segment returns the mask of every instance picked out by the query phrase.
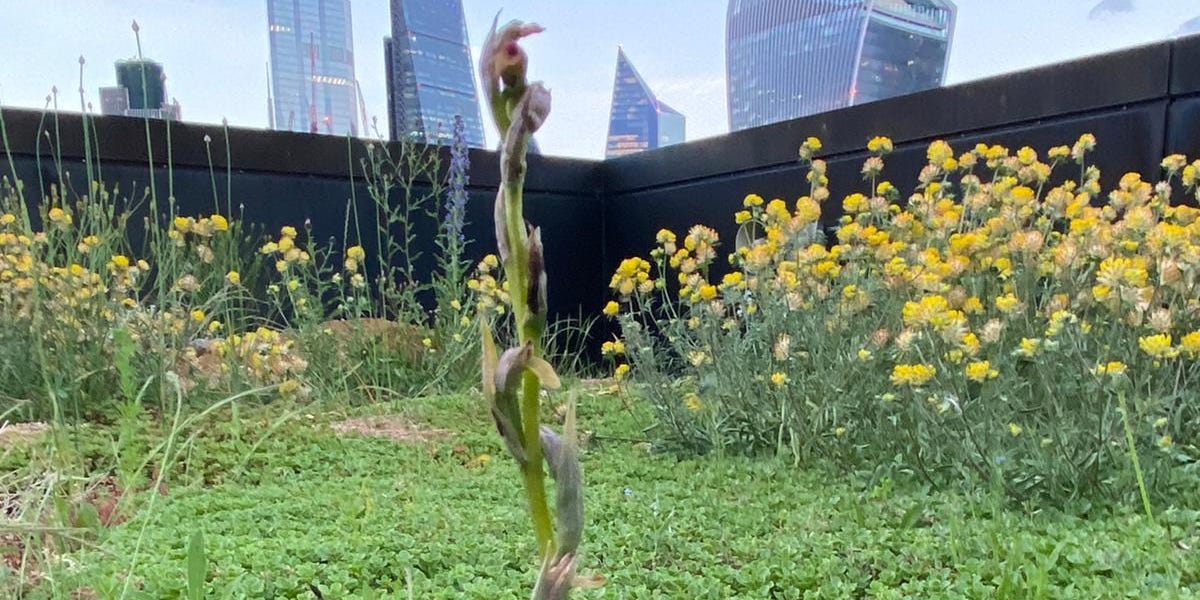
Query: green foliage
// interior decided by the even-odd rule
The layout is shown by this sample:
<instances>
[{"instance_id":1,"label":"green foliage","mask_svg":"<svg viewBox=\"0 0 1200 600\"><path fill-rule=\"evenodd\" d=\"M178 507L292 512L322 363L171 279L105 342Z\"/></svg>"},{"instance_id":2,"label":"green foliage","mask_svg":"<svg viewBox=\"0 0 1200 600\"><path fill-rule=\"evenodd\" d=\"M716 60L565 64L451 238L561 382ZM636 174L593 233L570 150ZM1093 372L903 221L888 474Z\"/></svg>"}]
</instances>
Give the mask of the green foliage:
<instances>
[{"instance_id":1,"label":"green foliage","mask_svg":"<svg viewBox=\"0 0 1200 600\"><path fill-rule=\"evenodd\" d=\"M581 570L603 572L610 583L605 590L576 592L580 597L669 598L1043 598L1200 597L1199 514L1194 505L1161 510L1156 524L1131 509L1086 509L1079 505L1029 512L1008 508L1002 498L988 494L923 491L909 483L840 472L831 463L803 472L778 461L735 458L680 459L647 451L645 444L622 440L639 437L645 410L628 411L617 397L582 395L578 423L588 439L580 455L587 476L589 523ZM95 543L64 556L52 572L60 598L83 587L114 598L128 572L135 582L129 598L186 597L189 537L203 525L210 598L311 598L310 584L328 598L406 598L410 582L414 598L517 599L535 572L520 491L512 486L513 466L505 461L477 459L504 451L477 396L442 396L397 403L400 418L421 427L451 429L450 436L412 445L381 438L335 435L326 425L387 410L387 406L290 418L241 465L256 432L235 436L224 411L200 430L191 447L191 486L179 473L156 509L101 533ZM145 524L141 562L130 572L128 562L110 559L131 553ZM255 423L275 412L259 408L242 418ZM53 597L45 581L27 597ZM106 435L96 428L84 434L90 439Z\"/></svg>"}]
</instances>

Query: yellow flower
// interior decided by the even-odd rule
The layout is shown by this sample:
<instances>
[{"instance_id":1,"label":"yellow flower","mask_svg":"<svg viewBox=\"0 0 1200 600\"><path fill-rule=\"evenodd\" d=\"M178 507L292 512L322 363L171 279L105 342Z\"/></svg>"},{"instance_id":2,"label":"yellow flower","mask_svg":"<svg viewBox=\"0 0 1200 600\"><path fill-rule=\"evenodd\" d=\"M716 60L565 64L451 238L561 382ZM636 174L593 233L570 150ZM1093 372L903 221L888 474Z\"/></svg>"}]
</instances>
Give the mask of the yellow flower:
<instances>
[{"instance_id":1,"label":"yellow flower","mask_svg":"<svg viewBox=\"0 0 1200 600\"><path fill-rule=\"evenodd\" d=\"M290 226L285 226L281 228L281 236L285 238L293 238L297 236L297 231L294 227Z\"/></svg>"},{"instance_id":2,"label":"yellow flower","mask_svg":"<svg viewBox=\"0 0 1200 600\"><path fill-rule=\"evenodd\" d=\"M1022 338L1018 348L1014 353L1015 355L1028 358L1036 356L1042 348L1043 344L1041 339L1037 338Z\"/></svg>"},{"instance_id":3,"label":"yellow flower","mask_svg":"<svg viewBox=\"0 0 1200 600\"><path fill-rule=\"evenodd\" d=\"M57 207L50 209L47 214L47 218L53 223L63 225L67 225L71 224L72 220L71 216L62 209Z\"/></svg>"},{"instance_id":4,"label":"yellow flower","mask_svg":"<svg viewBox=\"0 0 1200 600\"><path fill-rule=\"evenodd\" d=\"M744 198L743 205L745 208L749 208L757 206L761 206L764 202L764 199L760 196L756 194L749 194Z\"/></svg>"},{"instance_id":5,"label":"yellow flower","mask_svg":"<svg viewBox=\"0 0 1200 600\"><path fill-rule=\"evenodd\" d=\"M873 357L873 353L869 350L864 348L857 351L857 356L860 361L867 361Z\"/></svg>"},{"instance_id":6,"label":"yellow flower","mask_svg":"<svg viewBox=\"0 0 1200 600\"><path fill-rule=\"evenodd\" d=\"M628 364L622 364L617 366L614 372L613 376L616 381L620 381L624 379L628 374L630 372L630 368Z\"/></svg>"},{"instance_id":7,"label":"yellow flower","mask_svg":"<svg viewBox=\"0 0 1200 600\"><path fill-rule=\"evenodd\" d=\"M1179 349L1172 346L1173 340L1171 334L1157 334L1153 335L1140 337L1138 341L1139 346L1143 352L1156 359L1168 359L1175 358L1179 353Z\"/></svg>"},{"instance_id":8,"label":"yellow flower","mask_svg":"<svg viewBox=\"0 0 1200 600\"><path fill-rule=\"evenodd\" d=\"M619 355L624 354L625 350L624 343L620 340L616 340L614 341L607 341L602 344L602 355Z\"/></svg>"},{"instance_id":9,"label":"yellow flower","mask_svg":"<svg viewBox=\"0 0 1200 600\"><path fill-rule=\"evenodd\" d=\"M212 215L210 220L214 227L216 231L227 231L229 227L228 220L224 216L220 215Z\"/></svg>"},{"instance_id":10,"label":"yellow flower","mask_svg":"<svg viewBox=\"0 0 1200 600\"><path fill-rule=\"evenodd\" d=\"M1018 436L1022 433L1023 429L1018 425L1012 422L1008 424L1009 433L1013 436Z\"/></svg>"},{"instance_id":11,"label":"yellow flower","mask_svg":"<svg viewBox=\"0 0 1200 600\"><path fill-rule=\"evenodd\" d=\"M236 286L240 284L240 275L237 270L227 272L225 279L231 284Z\"/></svg>"},{"instance_id":12,"label":"yellow flower","mask_svg":"<svg viewBox=\"0 0 1200 600\"><path fill-rule=\"evenodd\" d=\"M779 372L775 372L770 376L770 380L772 384L779 388L786 386L789 380L788 376L786 374Z\"/></svg>"},{"instance_id":13,"label":"yellow flower","mask_svg":"<svg viewBox=\"0 0 1200 600\"><path fill-rule=\"evenodd\" d=\"M346 253L347 257L356 261L362 261L365 257L365 252L363 248L358 245L347 248Z\"/></svg>"},{"instance_id":14,"label":"yellow flower","mask_svg":"<svg viewBox=\"0 0 1200 600\"><path fill-rule=\"evenodd\" d=\"M422 339L422 345L426 347L427 348L432 348L433 344L433 342L431 338L425 337L427 338Z\"/></svg>"},{"instance_id":15,"label":"yellow flower","mask_svg":"<svg viewBox=\"0 0 1200 600\"><path fill-rule=\"evenodd\" d=\"M1091 373L1097 375L1109 375L1115 377L1126 373L1127 367L1123 362L1117 361L1110 361L1106 363L1099 364L1091 370Z\"/></svg>"},{"instance_id":16,"label":"yellow flower","mask_svg":"<svg viewBox=\"0 0 1200 600\"><path fill-rule=\"evenodd\" d=\"M840 426L834 429L835 436L839 437L844 436L846 432L846 428Z\"/></svg>"},{"instance_id":17,"label":"yellow flower","mask_svg":"<svg viewBox=\"0 0 1200 600\"><path fill-rule=\"evenodd\" d=\"M966 377L972 381L981 382L994 378L998 376L998 371L992 368L988 360L970 362L964 369Z\"/></svg>"},{"instance_id":18,"label":"yellow flower","mask_svg":"<svg viewBox=\"0 0 1200 600\"><path fill-rule=\"evenodd\" d=\"M1179 350L1187 353L1190 358L1194 358L1200 355L1200 331L1194 331L1185 335L1180 339Z\"/></svg>"},{"instance_id":19,"label":"yellow flower","mask_svg":"<svg viewBox=\"0 0 1200 600\"><path fill-rule=\"evenodd\" d=\"M978 297L973 296L968 298L963 302L962 311L967 314L980 314L984 312L984 308L982 303Z\"/></svg>"},{"instance_id":20,"label":"yellow flower","mask_svg":"<svg viewBox=\"0 0 1200 600\"><path fill-rule=\"evenodd\" d=\"M895 366L891 375L891 381L894 385L901 386L905 385L912 386L919 386L929 382L938 373L935 366L923 364L899 364Z\"/></svg>"},{"instance_id":21,"label":"yellow flower","mask_svg":"<svg viewBox=\"0 0 1200 600\"><path fill-rule=\"evenodd\" d=\"M685 395L683 402L684 406L690 411L700 411L703 407L703 403L696 393L692 392Z\"/></svg>"},{"instance_id":22,"label":"yellow flower","mask_svg":"<svg viewBox=\"0 0 1200 600\"><path fill-rule=\"evenodd\" d=\"M994 303L997 309L1002 313L1009 314L1021 306L1021 301L1013 294L1009 293L995 298Z\"/></svg>"},{"instance_id":23,"label":"yellow flower","mask_svg":"<svg viewBox=\"0 0 1200 600\"><path fill-rule=\"evenodd\" d=\"M1037 151L1027 146L1021 148L1017 151L1016 156L1021 165L1028 166L1034 163L1038 159Z\"/></svg>"},{"instance_id":24,"label":"yellow flower","mask_svg":"<svg viewBox=\"0 0 1200 600\"><path fill-rule=\"evenodd\" d=\"M215 320L209 323L208 330L211 333L215 333L220 330L223 326L223 322Z\"/></svg>"},{"instance_id":25,"label":"yellow flower","mask_svg":"<svg viewBox=\"0 0 1200 600\"><path fill-rule=\"evenodd\" d=\"M953 159L953 150L949 144L942 140L938 140L931 143L927 151L927 157L930 165L941 165L949 159Z\"/></svg>"},{"instance_id":26,"label":"yellow flower","mask_svg":"<svg viewBox=\"0 0 1200 600\"><path fill-rule=\"evenodd\" d=\"M744 210L735 213L735 224L743 224L751 220L752 216L749 211Z\"/></svg>"},{"instance_id":27,"label":"yellow flower","mask_svg":"<svg viewBox=\"0 0 1200 600\"><path fill-rule=\"evenodd\" d=\"M660 229L656 235L656 242L661 245L676 242L676 235L671 231L667 229Z\"/></svg>"},{"instance_id":28,"label":"yellow flower","mask_svg":"<svg viewBox=\"0 0 1200 600\"><path fill-rule=\"evenodd\" d=\"M614 301L609 301L605 306L603 310L603 314L610 317L616 316L618 314L620 307L618 303Z\"/></svg>"},{"instance_id":29,"label":"yellow flower","mask_svg":"<svg viewBox=\"0 0 1200 600\"><path fill-rule=\"evenodd\" d=\"M893 143L891 139L886 137L878 136L873 138L868 142L867 147L870 152L878 154L889 154L893 149Z\"/></svg>"},{"instance_id":30,"label":"yellow flower","mask_svg":"<svg viewBox=\"0 0 1200 600\"><path fill-rule=\"evenodd\" d=\"M714 299L717 295L718 291L716 287L710 284L708 284L701 287L698 292L700 299L706 301Z\"/></svg>"},{"instance_id":31,"label":"yellow flower","mask_svg":"<svg viewBox=\"0 0 1200 600\"><path fill-rule=\"evenodd\" d=\"M126 271L130 266L130 262L129 258L123 255L113 255L110 260L110 268L116 271Z\"/></svg>"},{"instance_id":32,"label":"yellow flower","mask_svg":"<svg viewBox=\"0 0 1200 600\"><path fill-rule=\"evenodd\" d=\"M191 319L197 322L202 322L205 318L205 313L199 309L195 309L190 312Z\"/></svg>"},{"instance_id":33,"label":"yellow flower","mask_svg":"<svg viewBox=\"0 0 1200 600\"><path fill-rule=\"evenodd\" d=\"M742 272L738 271L734 271L727 274L723 277L721 286L725 288L735 288L739 289L744 287L744 277Z\"/></svg>"}]
</instances>

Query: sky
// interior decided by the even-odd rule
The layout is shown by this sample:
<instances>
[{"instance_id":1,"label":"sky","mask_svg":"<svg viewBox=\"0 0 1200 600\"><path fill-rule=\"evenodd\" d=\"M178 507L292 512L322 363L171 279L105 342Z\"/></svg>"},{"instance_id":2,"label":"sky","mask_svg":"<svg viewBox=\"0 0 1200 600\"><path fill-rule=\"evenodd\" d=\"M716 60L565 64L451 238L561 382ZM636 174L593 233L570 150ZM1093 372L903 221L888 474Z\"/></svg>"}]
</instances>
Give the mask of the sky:
<instances>
[{"instance_id":1,"label":"sky","mask_svg":"<svg viewBox=\"0 0 1200 600\"><path fill-rule=\"evenodd\" d=\"M0 0L0 104L41 109L52 87L57 85L59 108L79 111L80 56L84 56L83 85L85 100L98 105L98 88L114 84L113 61L137 55L131 21L139 21L143 54L164 64L169 95L179 100L185 120L257 128L267 127L267 64L269 57L265 0ZM476 58L494 15L502 9L501 21L516 19L539 22L548 30L525 43L531 56L530 77L543 80L553 93L553 111L537 138L544 154L598 159L603 156L619 44L659 98L686 116L688 140L718 135L728 132L725 89L724 29L727 0L464 0L469 37ZM1200 0L957 0L959 10L946 84L953 84L1169 38L1186 22L1200 15ZM380 130L386 132L386 94L382 38L390 33L389 0L352 0L356 69L369 115L379 119ZM487 142L494 147L499 137L489 121Z\"/></svg>"}]
</instances>

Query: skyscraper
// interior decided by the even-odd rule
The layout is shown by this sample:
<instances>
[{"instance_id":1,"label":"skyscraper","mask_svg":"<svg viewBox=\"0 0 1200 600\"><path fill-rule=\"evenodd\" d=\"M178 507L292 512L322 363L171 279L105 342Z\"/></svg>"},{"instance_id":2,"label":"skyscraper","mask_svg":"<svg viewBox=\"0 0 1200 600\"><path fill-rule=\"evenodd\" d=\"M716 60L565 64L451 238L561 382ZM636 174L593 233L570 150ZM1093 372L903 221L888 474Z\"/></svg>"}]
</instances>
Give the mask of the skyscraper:
<instances>
[{"instance_id":1,"label":"skyscraper","mask_svg":"<svg viewBox=\"0 0 1200 600\"><path fill-rule=\"evenodd\" d=\"M273 97L273 118L276 129L327 133L341 135L359 133L350 0L267 0Z\"/></svg>"},{"instance_id":2,"label":"skyscraper","mask_svg":"<svg viewBox=\"0 0 1200 600\"><path fill-rule=\"evenodd\" d=\"M181 119L179 103L169 103L167 98L165 73L162 64L146 59L129 59L115 62L116 86L100 88L100 100L101 114L139 117Z\"/></svg>"},{"instance_id":3,"label":"skyscraper","mask_svg":"<svg viewBox=\"0 0 1200 600\"><path fill-rule=\"evenodd\" d=\"M391 37L384 40L388 97L390 139L406 137L429 143L447 143L452 135L454 116L462 116L464 123L464 135L469 147L484 148L484 137L462 0L391 0Z\"/></svg>"},{"instance_id":4,"label":"skyscraper","mask_svg":"<svg viewBox=\"0 0 1200 600\"><path fill-rule=\"evenodd\" d=\"M957 8L951 0L730 0L727 13L726 44L728 109L731 130L735 131L941 86L944 79Z\"/></svg>"},{"instance_id":5,"label":"skyscraper","mask_svg":"<svg viewBox=\"0 0 1200 600\"><path fill-rule=\"evenodd\" d=\"M658 100L624 53L619 47L606 149L606 159L683 142L685 137L685 117L664 103Z\"/></svg>"},{"instance_id":6,"label":"skyscraper","mask_svg":"<svg viewBox=\"0 0 1200 600\"><path fill-rule=\"evenodd\" d=\"M1182 36L1200 33L1200 17L1195 17L1182 24L1174 33L1175 36Z\"/></svg>"}]
</instances>

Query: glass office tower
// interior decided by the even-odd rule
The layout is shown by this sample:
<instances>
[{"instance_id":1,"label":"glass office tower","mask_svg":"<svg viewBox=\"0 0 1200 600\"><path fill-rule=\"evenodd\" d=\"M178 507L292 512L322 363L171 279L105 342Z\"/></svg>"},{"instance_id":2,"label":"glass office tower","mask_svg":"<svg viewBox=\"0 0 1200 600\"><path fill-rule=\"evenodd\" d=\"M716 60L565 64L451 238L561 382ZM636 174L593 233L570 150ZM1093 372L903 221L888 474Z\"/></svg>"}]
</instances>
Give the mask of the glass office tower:
<instances>
[{"instance_id":1,"label":"glass office tower","mask_svg":"<svg viewBox=\"0 0 1200 600\"><path fill-rule=\"evenodd\" d=\"M367 133L359 130L350 0L267 0L273 101L273 120L276 129L340 135Z\"/></svg>"},{"instance_id":2,"label":"glass office tower","mask_svg":"<svg viewBox=\"0 0 1200 600\"><path fill-rule=\"evenodd\" d=\"M730 0L727 13L726 44L728 110L731 130L735 131L937 87L944 81L957 7L948 0Z\"/></svg>"},{"instance_id":3,"label":"glass office tower","mask_svg":"<svg viewBox=\"0 0 1200 600\"><path fill-rule=\"evenodd\" d=\"M464 123L464 135L469 147L484 148L484 136L462 0L391 0L391 37L385 40L390 138L411 137L426 143L450 143L455 116L462 116Z\"/></svg>"},{"instance_id":4,"label":"glass office tower","mask_svg":"<svg viewBox=\"0 0 1200 600\"><path fill-rule=\"evenodd\" d=\"M620 156L684 142L686 125L684 116L656 98L623 51L619 49L606 149L606 158Z\"/></svg>"}]
</instances>

